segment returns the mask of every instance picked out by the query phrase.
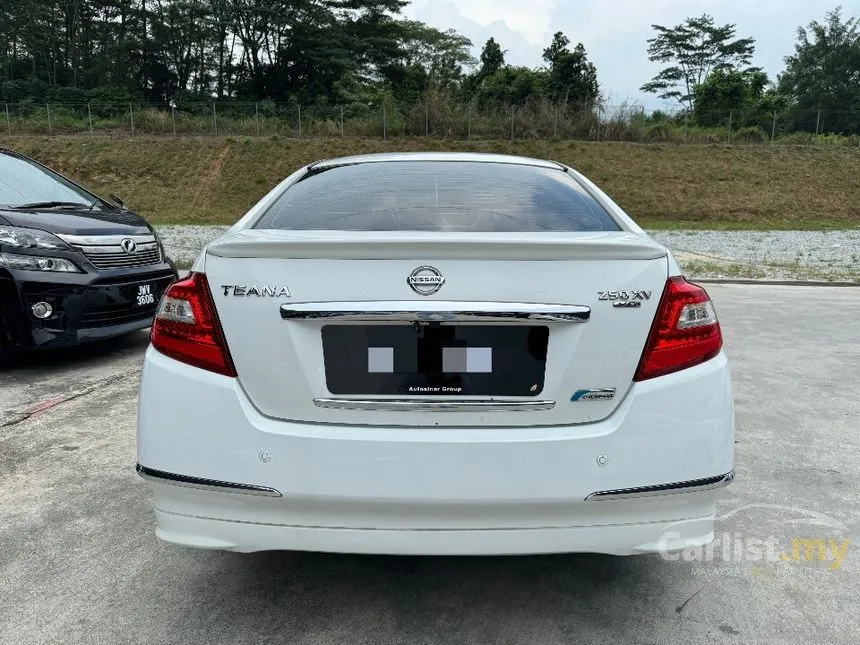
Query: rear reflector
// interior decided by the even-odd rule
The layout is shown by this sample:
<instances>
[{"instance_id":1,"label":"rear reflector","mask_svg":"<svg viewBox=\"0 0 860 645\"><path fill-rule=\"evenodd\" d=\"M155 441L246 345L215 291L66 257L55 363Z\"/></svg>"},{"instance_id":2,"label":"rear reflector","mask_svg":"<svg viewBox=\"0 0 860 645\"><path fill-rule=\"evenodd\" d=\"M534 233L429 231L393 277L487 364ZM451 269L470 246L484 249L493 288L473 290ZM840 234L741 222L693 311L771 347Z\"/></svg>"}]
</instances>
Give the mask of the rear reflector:
<instances>
[{"instance_id":1,"label":"rear reflector","mask_svg":"<svg viewBox=\"0 0 860 645\"><path fill-rule=\"evenodd\" d=\"M159 304L151 332L151 342L158 351L172 358L197 367L235 378L236 373L214 305L206 275L192 272L189 276L170 285Z\"/></svg>"},{"instance_id":2,"label":"rear reflector","mask_svg":"<svg viewBox=\"0 0 860 645\"><path fill-rule=\"evenodd\" d=\"M708 360L718 354L722 346L722 335L713 305L704 289L687 281L682 277L668 278L634 381L642 381L688 368Z\"/></svg>"}]
</instances>

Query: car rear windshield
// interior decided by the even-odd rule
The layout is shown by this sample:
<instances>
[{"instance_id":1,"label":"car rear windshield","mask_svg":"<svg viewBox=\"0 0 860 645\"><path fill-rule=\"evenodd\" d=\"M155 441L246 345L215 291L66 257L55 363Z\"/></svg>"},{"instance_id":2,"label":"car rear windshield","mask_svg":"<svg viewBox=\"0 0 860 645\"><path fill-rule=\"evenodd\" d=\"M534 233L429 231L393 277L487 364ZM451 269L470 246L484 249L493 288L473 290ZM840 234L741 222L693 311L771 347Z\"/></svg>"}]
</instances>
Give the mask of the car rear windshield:
<instances>
[{"instance_id":1,"label":"car rear windshield","mask_svg":"<svg viewBox=\"0 0 860 645\"><path fill-rule=\"evenodd\" d=\"M286 190L269 208L254 227L262 229L384 231L536 232L555 231L571 232L620 230L618 224L573 177L561 169L525 165L482 162L399 161L358 163L313 172Z\"/></svg>"},{"instance_id":2,"label":"car rear windshield","mask_svg":"<svg viewBox=\"0 0 860 645\"><path fill-rule=\"evenodd\" d=\"M44 167L25 159L12 155L0 153L0 205L15 206L39 202L57 201L62 202L78 202L89 205L97 198Z\"/></svg>"}]
</instances>

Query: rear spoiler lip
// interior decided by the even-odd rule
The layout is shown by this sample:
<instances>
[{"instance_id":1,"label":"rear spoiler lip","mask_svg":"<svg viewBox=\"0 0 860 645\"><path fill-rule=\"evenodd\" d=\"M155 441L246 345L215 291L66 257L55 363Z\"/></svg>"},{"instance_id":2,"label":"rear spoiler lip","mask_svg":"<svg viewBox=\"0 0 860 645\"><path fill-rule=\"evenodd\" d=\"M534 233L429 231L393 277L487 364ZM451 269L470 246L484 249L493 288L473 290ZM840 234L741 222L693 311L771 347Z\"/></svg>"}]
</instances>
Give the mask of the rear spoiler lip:
<instances>
[{"instance_id":1,"label":"rear spoiler lip","mask_svg":"<svg viewBox=\"0 0 860 645\"><path fill-rule=\"evenodd\" d=\"M622 231L587 233L454 233L420 232L294 231L246 229L227 234L210 244L206 251L207 255L226 258L323 259L357 259L370 260L407 259L417 261L421 259L530 260L653 260L667 257L666 248L641 235Z\"/></svg>"}]
</instances>

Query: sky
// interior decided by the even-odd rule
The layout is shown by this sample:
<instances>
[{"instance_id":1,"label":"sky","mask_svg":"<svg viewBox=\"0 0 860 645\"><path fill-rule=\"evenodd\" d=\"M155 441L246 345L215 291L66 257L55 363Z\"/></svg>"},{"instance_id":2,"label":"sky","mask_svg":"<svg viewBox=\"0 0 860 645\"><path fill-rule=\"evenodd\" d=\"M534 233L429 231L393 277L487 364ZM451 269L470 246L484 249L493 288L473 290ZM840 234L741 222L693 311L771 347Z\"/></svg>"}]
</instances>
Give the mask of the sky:
<instances>
[{"instance_id":1,"label":"sky","mask_svg":"<svg viewBox=\"0 0 860 645\"><path fill-rule=\"evenodd\" d=\"M646 40L653 35L652 24L677 25L687 17L711 14L718 24L733 23L737 25L736 37L755 37L756 49L753 64L764 68L773 82L784 67L784 57L793 53L798 28L814 20L823 21L825 13L840 4L838 0L823 3L807 0L430 0L414 0L404 14L440 29L452 28L471 39L477 56L488 38L494 37L507 52L505 61L512 65L540 66L542 52L556 31L563 31L573 43L582 42L591 61L596 65L602 92L609 106L629 102L652 109L677 107L677 103L663 101L654 95L641 92L639 88L660 70L660 65L648 62ZM860 0L842 0L843 16L860 16Z\"/></svg>"}]
</instances>

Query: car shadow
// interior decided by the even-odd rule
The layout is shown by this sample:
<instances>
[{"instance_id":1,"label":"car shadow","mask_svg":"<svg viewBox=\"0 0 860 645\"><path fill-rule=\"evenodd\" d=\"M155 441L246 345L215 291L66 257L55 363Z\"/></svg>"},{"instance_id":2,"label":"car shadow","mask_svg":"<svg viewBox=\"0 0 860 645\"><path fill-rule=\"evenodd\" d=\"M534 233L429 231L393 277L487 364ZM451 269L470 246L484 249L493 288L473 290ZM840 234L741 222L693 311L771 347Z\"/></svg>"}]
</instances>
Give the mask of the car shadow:
<instances>
[{"instance_id":1,"label":"car shadow","mask_svg":"<svg viewBox=\"0 0 860 645\"><path fill-rule=\"evenodd\" d=\"M622 557L594 554L491 557L420 557L345 555L287 552L269 552L252 554L208 553L184 571L192 571L195 600L208 608L206 614L182 613L182 628L207 630L206 617L223 610L231 619L226 638L248 634L328 634L348 642L364 629L372 633L386 632L410 642L502 642L512 633L540 635L545 629L567 631L573 623L587 622L592 629L600 630L602 622L618 620L613 610L624 603L620 597L633 590L636 595L671 594L671 579L664 562L655 556Z\"/></svg>"},{"instance_id":2,"label":"car shadow","mask_svg":"<svg viewBox=\"0 0 860 645\"><path fill-rule=\"evenodd\" d=\"M16 352L8 356L0 357L0 371L24 375L29 372L41 372L71 366L86 366L90 363L94 366L124 355L135 354L142 354L149 342L149 331L143 330L118 337L85 343L74 347Z\"/></svg>"}]
</instances>

